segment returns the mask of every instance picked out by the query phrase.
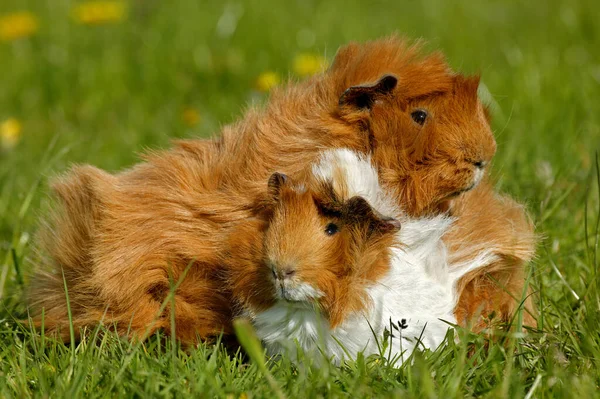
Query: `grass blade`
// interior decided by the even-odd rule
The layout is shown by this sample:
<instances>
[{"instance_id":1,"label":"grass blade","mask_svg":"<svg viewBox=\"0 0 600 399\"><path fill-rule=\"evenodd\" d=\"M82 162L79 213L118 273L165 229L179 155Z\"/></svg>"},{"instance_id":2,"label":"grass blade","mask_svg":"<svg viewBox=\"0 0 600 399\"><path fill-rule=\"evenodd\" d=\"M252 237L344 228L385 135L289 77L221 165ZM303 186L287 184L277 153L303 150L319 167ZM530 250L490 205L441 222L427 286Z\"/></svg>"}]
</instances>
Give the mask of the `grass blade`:
<instances>
[{"instance_id":1,"label":"grass blade","mask_svg":"<svg viewBox=\"0 0 600 399\"><path fill-rule=\"evenodd\" d=\"M286 398L285 396L267 367L263 348L251 325L247 319L238 319L234 321L234 327L237 338L244 349L253 362L258 368L268 382L275 395L280 399Z\"/></svg>"}]
</instances>

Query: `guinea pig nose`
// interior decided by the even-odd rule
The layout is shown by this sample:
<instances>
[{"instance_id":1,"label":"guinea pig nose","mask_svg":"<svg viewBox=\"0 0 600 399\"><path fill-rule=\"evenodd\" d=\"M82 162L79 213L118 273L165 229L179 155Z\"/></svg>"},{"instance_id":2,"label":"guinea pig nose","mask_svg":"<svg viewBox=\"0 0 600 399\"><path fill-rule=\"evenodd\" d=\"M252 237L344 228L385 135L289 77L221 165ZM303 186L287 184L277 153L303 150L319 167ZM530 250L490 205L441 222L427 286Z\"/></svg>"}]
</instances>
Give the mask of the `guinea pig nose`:
<instances>
[{"instance_id":1,"label":"guinea pig nose","mask_svg":"<svg viewBox=\"0 0 600 399\"><path fill-rule=\"evenodd\" d=\"M487 162L483 160L475 160L477 161L472 161L472 164L476 167L480 169L483 169L487 164Z\"/></svg>"},{"instance_id":2,"label":"guinea pig nose","mask_svg":"<svg viewBox=\"0 0 600 399\"><path fill-rule=\"evenodd\" d=\"M292 269L288 269L283 271L285 278L289 278L293 277L296 273L296 271Z\"/></svg>"},{"instance_id":3,"label":"guinea pig nose","mask_svg":"<svg viewBox=\"0 0 600 399\"><path fill-rule=\"evenodd\" d=\"M280 268L277 273L279 279L283 280L292 278L296 273L295 269L290 267L286 267L284 268Z\"/></svg>"}]
</instances>

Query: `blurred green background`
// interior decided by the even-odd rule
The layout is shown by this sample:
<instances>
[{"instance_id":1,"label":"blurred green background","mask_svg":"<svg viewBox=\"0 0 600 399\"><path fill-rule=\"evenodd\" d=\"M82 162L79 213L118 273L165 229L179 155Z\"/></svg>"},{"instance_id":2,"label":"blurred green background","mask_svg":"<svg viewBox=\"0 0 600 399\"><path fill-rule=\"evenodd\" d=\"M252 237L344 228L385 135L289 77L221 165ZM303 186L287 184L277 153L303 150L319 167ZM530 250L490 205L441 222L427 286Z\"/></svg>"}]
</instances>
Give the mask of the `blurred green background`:
<instances>
[{"instance_id":1,"label":"blurred green background","mask_svg":"<svg viewBox=\"0 0 600 399\"><path fill-rule=\"evenodd\" d=\"M24 264L47 190L48 177L67 169L71 163L87 162L114 172L132 165L144 149L168 147L172 138L207 137L218 134L220 126L239 117L248 103L266 101L270 85L303 78L331 60L339 46L353 40L362 41L398 32L410 38L425 38L428 50L443 50L455 71L482 74L483 91L492 95L498 151L491 171L499 188L527 204L542 239L535 271L536 285L545 288L546 303L565 303L565 313L573 303L573 292L585 293L596 276L598 189L594 168L600 144L600 6L597 0L561 1L340 1L240 1L144 0L91 2L56 0L1 0L0 5L0 211L0 298L5 304L4 312L18 304Z\"/></svg>"}]
</instances>

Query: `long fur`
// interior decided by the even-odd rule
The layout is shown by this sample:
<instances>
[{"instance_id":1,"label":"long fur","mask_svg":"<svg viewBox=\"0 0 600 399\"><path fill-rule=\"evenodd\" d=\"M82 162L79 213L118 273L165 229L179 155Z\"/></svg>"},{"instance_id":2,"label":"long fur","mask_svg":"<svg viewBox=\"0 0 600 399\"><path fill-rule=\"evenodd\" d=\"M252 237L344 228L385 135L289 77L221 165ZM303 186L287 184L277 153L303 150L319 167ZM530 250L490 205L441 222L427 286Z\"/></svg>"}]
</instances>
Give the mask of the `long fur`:
<instances>
[{"instance_id":1,"label":"long fur","mask_svg":"<svg viewBox=\"0 0 600 399\"><path fill-rule=\"evenodd\" d=\"M219 288L224 243L237 222L253 216L265 193L267 178L276 170L297 178L325 149L346 147L370 155L379 172L380 182L396 203L412 216L432 215L449 210L457 219L456 227L445 239L451 251L458 250L457 264L477 258L483 248L492 249L495 255L487 267L461 280L460 322L498 310L503 319L508 319L523 288L523 270L533 253L532 229L522 208L495 195L487 183L469 192L496 150L484 109L476 96L478 78L467 78L451 71L440 54L423 55L419 47L394 36L360 45L353 42L339 51L330 69L312 79L275 90L266 108L251 107L239 122L224 127L218 139L181 141L172 149L147 155L144 162L113 176L89 166L76 167L53 186L58 198L56 210L40 233L39 249L29 301L34 321L39 324L43 308L48 331L65 331L68 326L62 281L63 272L69 289L75 326L95 326L101 319L115 326L119 333L143 337L149 329L166 327L170 312L175 309L178 338L189 344L230 329L229 293ZM176 293L174 306L160 310L169 290L189 266L189 271ZM419 109L426 109L428 117L422 124L416 123L411 113ZM512 295L504 295L505 288L490 284L486 272L504 283ZM482 226L498 226L482 230L469 251L472 230ZM498 213L506 218L497 221Z\"/></svg>"},{"instance_id":2,"label":"long fur","mask_svg":"<svg viewBox=\"0 0 600 399\"><path fill-rule=\"evenodd\" d=\"M269 228L282 231L281 237L266 233L264 243L256 244L269 254L274 247L281 247L279 241L303 237L307 244L304 248L305 254L297 251L297 244L286 247L287 252L278 251L271 263L290 258L290 251L293 259L314 259L310 263L296 261L297 273L293 276L304 285L312 285L320 293L323 286L334 285L338 288L330 292L337 296L343 290L345 299L367 294L361 306L344 313L343 319L333 319L324 297L318 296L301 300L286 301L280 298L263 307L262 300L272 294L273 280L241 262L237 273L247 275L258 274L255 285L261 285L259 307L255 307L252 300L244 302L241 312L251 318L259 336L272 354L285 352L294 356L297 345L313 356L323 350L326 357L338 362L348 356L353 357L360 351L367 355L380 352L385 330L392 335L385 354L405 361L415 349L435 349L442 343L451 324L457 324L453 312L457 299L456 283L465 274L482 266L477 261L463 266L461 270L448 270L446 246L442 243L442 237L452 222L451 218L443 216L415 218L402 213L389 198L379 184L378 177L369 157L361 157L347 150L326 151L312 170L313 175L295 193L297 197L305 196L312 186L318 190L330 183L334 185L334 196L343 202L355 196L362 196L381 216L398 218L402 226L399 232L383 233L392 239L386 242L391 253L381 248L376 252L369 251L372 244L378 245L383 239L375 234L356 238L357 230L339 239L350 241L355 251L347 251L338 262L348 266L346 273L332 277L325 285L322 280L329 270L328 263L314 265L315 252L325 252L323 259L335 257L327 246L322 246L318 243L326 239L320 227L328 221L326 217L321 224L300 226L293 216L305 212L304 218L309 219L318 213L318 207L309 201L298 205L291 196L283 196ZM376 259L383 259L387 266L385 273L369 274L367 269L380 263ZM356 223L361 224L365 215L357 215L356 219L347 223L343 228L351 230ZM317 267L319 274L304 273L303 269ZM352 307L352 300L342 301L344 306ZM310 179L321 181L321 184L311 184ZM344 283L355 276L349 287ZM311 194L318 197L323 194L317 192Z\"/></svg>"}]
</instances>

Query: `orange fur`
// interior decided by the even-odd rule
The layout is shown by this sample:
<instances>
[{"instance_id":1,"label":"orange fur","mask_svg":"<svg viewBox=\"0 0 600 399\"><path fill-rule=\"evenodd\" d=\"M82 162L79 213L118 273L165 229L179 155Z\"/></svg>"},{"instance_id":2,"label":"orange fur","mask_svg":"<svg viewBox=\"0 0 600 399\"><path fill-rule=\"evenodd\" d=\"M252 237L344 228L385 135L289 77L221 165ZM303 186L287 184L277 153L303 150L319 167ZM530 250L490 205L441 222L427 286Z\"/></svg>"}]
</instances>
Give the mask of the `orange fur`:
<instances>
[{"instance_id":1,"label":"orange fur","mask_svg":"<svg viewBox=\"0 0 600 399\"><path fill-rule=\"evenodd\" d=\"M219 139L180 141L173 149L148 155L143 163L113 176L91 167L76 167L54 186L60 200L58 214L50 218L48 227L42 230L40 265L29 296L34 319L38 324L44 307L48 329L64 331L67 323L61 269L68 284L76 327L97 324L101 318L115 323L119 332L142 337L149 328L167 328L169 307L159 312L165 291L190 265L188 274L175 294L175 316L179 339L191 343L198 337L208 338L229 326L230 313L229 294L220 284L226 240L238 222L255 214L255 202L265 195L267 178L276 170L297 178L323 149L345 147L371 155L379 170L381 182L407 212L416 215L438 212L449 206L459 220L457 229L445 238L450 248L468 247L472 257L483 247L493 247L502 260L483 270L505 275L508 289L521 292L523 268L533 253L532 231L521 208L495 195L489 185L481 185L472 192L476 174L495 152L495 144L484 110L476 95L478 78L466 78L451 71L439 53L422 56L418 45L410 46L396 36L361 45L352 43L339 51L331 68L320 76L275 91L265 109L251 108L240 121L224 128ZM462 296L457 309L464 321L472 318L484 297L498 302L485 301L484 309L514 309L514 300L502 294L502 287L484 285L483 271L462 279ZM464 231L494 224L498 229L482 229L475 239ZM414 111L427 111L427 120L417 124ZM505 222L494 222L499 213L505 215ZM500 230L503 225L512 225L510 232Z\"/></svg>"},{"instance_id":2,"label":"orange fur","mask_svg":"<svg viewBox=\"0 0 600 399\"><path fill-rule=\"evenodd\" d=\"M459 300L455 313L458 321L461 325L470 325L475 330L479 330L487 326L490 316L494 315L501 321L505 322L511 319L523 298L525 309L523 316L524 325L534 326L536 311L531 295L532 290L524 287L526 275L524 263L533 257L536 239L533 231L532 224L523 207L510 198L494 193L488 182L486 180L476 188L460 197L452 207L452 212L456 219L445 239L449 247L450 262L456 264L478 252L494 249L500 258L483 269L474 271L461 279L458 286Z\"/></svg>"}]
</instances>

